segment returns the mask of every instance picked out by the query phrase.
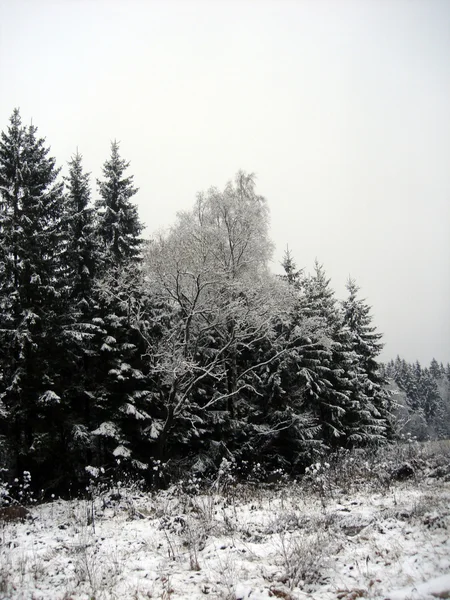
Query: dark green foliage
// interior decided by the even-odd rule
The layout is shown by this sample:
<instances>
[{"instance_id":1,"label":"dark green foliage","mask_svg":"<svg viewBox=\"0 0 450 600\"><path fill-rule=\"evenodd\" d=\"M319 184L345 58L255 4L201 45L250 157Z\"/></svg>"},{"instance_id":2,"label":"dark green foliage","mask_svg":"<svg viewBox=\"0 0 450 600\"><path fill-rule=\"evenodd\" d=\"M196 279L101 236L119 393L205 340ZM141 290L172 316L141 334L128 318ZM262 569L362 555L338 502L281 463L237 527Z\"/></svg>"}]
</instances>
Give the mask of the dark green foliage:
<instances>
[{"instance_id":1,"label":"dark green foliage","mask_svg":"<svg viewBox=\"0 0 450 600\"><path fill-rule=\"evenodd\" d=\"M349 333L345 327L332 290L322 266L316 262L314 274L307 278L303 285L303 294L301 307L303 317L314 323L315 330L313 339L315 347L308 350L305 368L305 381L308 388L307 404L321 423L324 442L330 448L347 445L348 437L345 420L351 405L352 385L349 374L349 368L352 362L349 344Z\"/></svg>"},{"instance_id":2,"label":"dark green foliage","mask_svg":"<svg viewBox=\"0 0 450 600\"><path fill-rule=\"evenodd\" d=\"M148 467L148 450L145 443L145 432L150 420L147 410L148 399L151 395L145 373L147 369L145 362L141 357L145 356L147 349L139 332L138 321L143 314L136 315L137 306L142 311L144 297L139 264L141 257L142 240L140 234L143 228L139 220L136 206L130 200L138 191L133 186L133 176L124 176L129 164L120 157L118 142L113 142L111 146L111 156L103 166L103 180L97 180L101 198L96 202L97 215L96 230L100 252L100 267L95 288L95 304L93 324L100 329L95 337L92 386L91 432L95 449L95 464L108 468L120 463L138 471Z\"/></svg>"},{"instance_id":3,"label":"dark green foliage","mask_svg":"<svg viewBox=\"0 0 450 600\"><path fill-rule=\"evenodd\" d=\"M342 310L337 304L322 266L316 262L314 274L300 281L298 276L286 278L297 292L298 298L292 317L292 327L297 327L297 331L303 332L286 358L291 362L290 367L284 370L283 378L288 382L286 388L303 398L303 412L307 407L315 417L321 428L320 440L327 448L359 446L384 443L392 434L389 424L389 396L385 388L385 382L380 373L376 358L381 348L380 336L371 324L370 308L357 298L357 288L353 281L349 283L350 298L342 304ZM295 265L287 254L284 267L295 273Z\"/></svg>"},{"instance_id":4,"label":"dark green foliage","mask_svg":"<svg viewBox=\"0 0 450 600\"><path fill-rule=\"evenodd\" d=\"M353 355L351 370L352 383L351 408L347 416L347 421L350 427L356 429L349 434L350 445L362 445L383 443L390 432L390 399L386 387L386 380L382 375L376 359L382 348L381 335L372 324L372 318L370 314L370 307L362 300L357 297L359 289L354 281L350 279L347 284L349 296L342 304L344 322L350 333L350 348Z\"/></svg>"},{"instance_id":5,"label":"dark green foliage","mask_svg":"<svg viewBox=\"0 0 450 600\"><path fill-rule=\"evenodd\" d=\"M381 337L372 325L369 307L357 297L357 286L349 281L349 299L338 304L323 267L316 262L313 274L305 277L288 250L282 263L286 274L278 279L268 270L272 247L268 234L268 208L265 199L255 193L255 177L240 171L222 192L214 188L198 197L193 211L181 213L170 232L144 247L137 210L132 201L137 191L115 141L98 184L100 196L92 206L89 180L78 151L70 161L64 189L53 160L34 126L24 127L16 110L0 143L0 464L15 473L30 469L36 485L66 491L72 486L84 486L93 473L140 476L157 485L189 469L205 475L218 469L224 459L238 466L239 474L300 473L308 463L333 449L383 443L390 437L389 400L377 361ZM414 406L435 423L445 415L439 400L441 381L447 381L444 367L435 361L429 371L399 363L395 366Z\"/></svg>"},{"instance_id":6,"label":"dark green foliage","mask_svg":"<svg viewBox=\"0 0 450 600\"><path fill-rule=\"evenodd\" d=\"M281 277L284 280L290 285L292 285L297 288L299 288L302 274L303 270L298 270L295 262L288 248L287 248L284 254L283 260L281 266L283 267L284 273Z\"/></svg>"},{"instance_id":7,"label":"dark green foliage","mask_svg":"<svg viewBox=\"0 0 450 600\"><path fill-rule=\"evenodd\" d=\"M57 451L62 416L61 397L61 383L57 369L58 343L66 302L67 283L63 261L64 244L62 183L57 182L58 171L42 139L38 138L36 126L22 126L19 110L14 110L7 133L2 133L0 145L0 308L0 338L2 372L2 400L8 415L7 432L14 441L15 463L20 468L31 461L37 469L54 459L53 453Z\"/></svg>"},{"instance_id":8,"label":"dark green foliage","mask_svg":"<svg viewBox=\"0 0 450 600\"><path fill-rule=\"evenodd\" d=\"M90 203L91 193L88 174L83 170L81 153L77 152L69 162L69 173L65 180L64 225L66 238L64 260L68 284L67 291L67 299L68 305L60 341L61 351L59 366L64 382L63 396L65 408L64 431L63 474L60 479L62 485L67 485L69 481L82 479L84 475L84 467L92 458L92 438L90 434L90 428L92 417L92 400L96 374L95 368L97 355L95 341L103 330L94 322L96 301L94 286L96 273L100 262L99 246L95 230L95 213Z\"/></svg>"},{"instance_id":9,"label":"dark green foliage","mask_svg":"<svg viewBox=\"0 0 450 600\"><path fill-rule=\"evenodd\" d=\"M141 251L142 241L140 237L143 227L140 223L136 206L131 202L131 198L138 192L137 188L133 187L133 176L125 176L125 172L130 165L119 154L119 144L115 141L111 146L111 158L105 162L103 169L103 180L98 180L100 197L96 204L98 212L98 221L97 230L102 250L102 257L107 266L113 267L124 264L128 264L132 261L139 259Z\"/></svg>"},{"instance_id":10,"label":"dark green foliage","mask_svg":"<svg viewBox=\"0 0 450 600\"><path fill-rule=\"evenodd\" d=\"M403 419L402 434L409 434L422 439L447 438L450 434L450 383L444 368L439 365L435 359L432 360L429 368L423 368L417 360L413 365L398 357L384 366L384 375L395 382L406 397L406 406L402 408Z\"/></svg>"},{"instance_id":11,"label":"dark green foliage","mask_svg":"<svg viewBox=\"0 0 450 600\"><path fill-rule=\"evenodd\" d=\"M89 174L83 171L81 154L77 151L69 163L69 174L65 181L66 185L65 202L65 222L67 234L67 241L65 261L70 283L70 297L73 304L83 313L89 310L88 306L92 307L92 297L93 285L99 261L99 244L96 238L94 209L90 205L91 192L89 181Z\"/></svg>"},{"instance_id":12,"label":"dark green foliage","mask_svg":"<svg viewBox=\"0 0 450 600\"><path fill-rule=\"evenodd\" d=\"M98 283L96 291L98 301L94 323L99 327L100 332L95 341L96 349L94 372L96 376L92 382L92 425L96 454L95 464L108 468L121 464L121 469L127 468L138 472L148 466L149 452L147 430L151 422L150 411L152 394L149 388L148 365L145 355L148 349L146 341L142 336L136 316L138 314L144 318L148 311L139 272L134 267L130 266L118 272L113 270Z\"/></svg>"}]
</instances>

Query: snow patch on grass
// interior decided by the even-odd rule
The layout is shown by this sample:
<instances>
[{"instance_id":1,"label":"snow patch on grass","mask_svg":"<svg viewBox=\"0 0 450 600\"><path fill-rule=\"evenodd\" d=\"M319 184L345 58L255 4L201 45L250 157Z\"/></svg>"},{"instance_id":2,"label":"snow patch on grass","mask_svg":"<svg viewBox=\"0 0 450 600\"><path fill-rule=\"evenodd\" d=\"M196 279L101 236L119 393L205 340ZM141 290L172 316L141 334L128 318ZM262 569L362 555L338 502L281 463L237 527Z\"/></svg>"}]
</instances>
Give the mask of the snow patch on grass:
<instances>
[{"instance_id":1,"label":"snow patch on grass","mask_svg":"<svg viewBox=\"0 0 450 600\"><path fill-rule=\"evenodd\" d=\"M25 522L0 521L0 599L46 600L139 599L151 598L182 599L266 600L270 598L327 600L384 599L396 600L450 598L450 482L443 478L423 476L395 482L381 488L371 485L333 486L324 499L322 491L311 491L304 482L270 486L236 486L225 491L209 490L191 494L182 493L177 487L155 493L121 490L120 494L106 492L91 500L56 501L32 507Z\"/></svg>"}]
</instances>

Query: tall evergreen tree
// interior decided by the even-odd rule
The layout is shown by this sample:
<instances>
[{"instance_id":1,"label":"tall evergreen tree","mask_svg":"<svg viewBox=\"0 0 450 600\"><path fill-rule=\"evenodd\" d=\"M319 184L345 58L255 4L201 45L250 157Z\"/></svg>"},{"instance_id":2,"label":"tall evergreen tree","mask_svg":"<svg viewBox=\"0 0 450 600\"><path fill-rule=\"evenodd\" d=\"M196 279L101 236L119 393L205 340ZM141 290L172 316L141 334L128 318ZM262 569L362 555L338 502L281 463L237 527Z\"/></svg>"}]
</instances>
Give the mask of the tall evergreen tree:
<instances>
[{"instance_id":1,"label":"tall evergreen tree","mask_svg":"<svg viewBox=\"0 0 450 600\"><path fill-rule=\"evenodd\" d=\"M299 289L302 272L302 270L298 270L294 259L288 247L284 253L283 260L281 266L283 267L284 273L281 277L284 280L289 284Z\"/></svg>"},{"instance_id":2,"label":"tall evergreen tree","mask_svg":"<svg viewBox=\"0 0 450 600\"><path fill-rule=\"evenodd\" d=\"M424 369L418 382L417 381L418 395L420 399L421 408L423 411L426 419L428 423L435 417L438 410L440 398L437 382L439 378L439 372L437 372L438 377L435 377L430 369Z\"/></svg>"},{"instance_id":3,"label":"tall evergreen tree","mask_svg":"<svg viewBox=\"0 0 450 600\"><path fill-rule=\"evenodd\" d=\"M99 251L95 228L95 213L93 208L90 204L91 191L89 181L90 174L84 172L82 164L82 155L77 151L69 162L69 174L65 179L66 188L65 217L67 228L67 256L66 261L69 272L69 279L71 283L71 298L78 306L83 312L92 302L92 289L98 263L98 258Z\"/></svg>"},{"instance_id":4,"label":"tall evergreen tree","mask_svg":"<svg viewBox=\"0 0 450 600\"><path fill-rule=\"evenodd\" d=\"M347 432L345 424L345 417L350 407L350 397L352 386L349 373L352 357L349 347L349 333L342 321L342 317L328 279L322 266L316 260L314 273L300 280L289 275L296 270L291 257L287 256L284 264L287 280L297 292L297 300L294 306L290 327L292 331L291 336L296 338L293 348L283 359L280 374L283 388L303 399L303 411L309 412L320 426L316 440L312 440L309 445L313 452L321 452L347 444Z\"/></svg>"},{"instance_id":5,"label":"tall evergreen tree","mask_svg":"<svg viewBox=\"0 0 450 600\"><path fill-rule=\"evenodd\" d=\"M348 297L342 304L344 319L344 323L348 328L351 334L350 345L353 355L353 360L351 372L353 378L352 407L347 416L348 425L352 430L349 436L349 442L353 445L365 445L369 443L381 443L385 441L390 433L389 424L389 395L386 389L386 381L383 377L376 359L383 346L381 342L382 334L378 333L373 325L369 306L362 300L357 297L359 289L354 280L350 279L347 283Z\"/></svg>"},{"instance_id":6,"label":"tall evergreen tree","mask_svg":"<svg viewBox=\"0 0 450 600\"><path fill-rule=\"evenodd\" d=\"M65 452L62 458L66 473L79 478L83 476L85 466L91 457L91 437L88 431L92 420L92 398L96 390L97 371L100 358L96 341L104 331L93 320L96 314L95 278L99 263L99 246L95 228L95 212L90 203L90 193L89 174L84 172L81 154L77 151L69 162L69 172L65 180L65 189L64 222L66 236L65 259L68 282L68 307L62 339L64 346L60 362L65 381L64 398L66 415L65 422Z\"/></svg>"},{"instance_id":7,"label":"tall evergreen tree","mask_svg":"<svg viewBox=\"0 0 450 600\"><path fill-rule=\"evenodd\" d=\"M310 364L306 370L309 392L308 400L322 426L323 438L327 446L331 448L348 445L348 433L346 429L345 418L351 403L350 397L352 390L352 383L349 371L352 361L351 351L349 347L349 333L344 323L328 279L322 266L316 259L314 273L305 280L302 310L304 316L316 323L315 341L317 345L309 358Z\"/></svg>"},{"instance_id":8,"label":"tall evergreen tree","mask_svg":"<svg viewBox=\"0 0 450 600\"><path fill-rule=\"evenodd\" d=\"M142 242L140 237L143 227L139 220L137 208L130 200L139 190L133 186L133 176L125 176L125 172L129 166L129 162L127 162L119 156L119 145L115 140L111 145L111 158L105 162L103 169L103 180L98 180L100 197L96 204L98 211L98 234L102 247L104 260L111 266L120 266L135 261L140 257Z\"/></svg>"},{"instance_id":9,"label":"tall evergreen tree","mask_svg":"<svg viewBox=\"0 0 450 600\"><path fill-rule=\"evenodd\" d=\"M403 359L398 358L396 362L396 372L395 379L400 387L406 392L409 406L414 411L419 411L421 408L421 403L418 386L420 379L422 376L422 367L418 360L413 364L409 364Z\"/></svg>"},{"instance_id":10,"label":"tall evergreen tree","mask_svg":"<svg viewBox=\"0 0 450 600\"><path fill-rule=\"evenodd\" d=\"M96 231L100 247L101 272L96 283L96 310L93 323L100 328L96 341L97 364L95 378L95 389L92 393L93 403L93 418L91 432L96 440L96 463L109 467L119 461L133 470L145 468L149 455L146 447L144 430L149 417L145 409L150 395L145 365L142 358L147 348L142 346L142 339L136 326L133 312L136 306L144 306L143 290L140 284L141 234L143 227L139 221L137 207L130 201L138 191L133 185L133 176L124 175L130 164L120 157L118 142L113 142L111 146L111 156L103 166L103 180L98 180L100 196L96 203L97 213Z\"/></svg>"},{"instance_id":11,"label":"tall evergreen tree","mask_svg":"<svg viewBox=\"0 0 450 600\"><path fill-rule=\"evenodd\" d=\"M56 368L55 341L59 336L62 316L66 307L64 301L67 284L63 262L64 236L62 224L63 198L62 194L63 186L57 179L59 172L45 145L45 140L37 137L37 128L32 125L23 127L19 110L14 110L6 133L2 132L0 144L0 265L0 340L3 375L1 395L8 412L8 434L13 440L16 468L30 468L30 461L46 469L58 437L58 427L60 416L60 382Z\"/></svg>"},{"instance_id":12,"label":"tall evergreen tree","mask_svg":"<svg viewBox=\"0 0 450 600\"><path fill-rule=\"evenodd\" d=\"M430 364L429 370L432 377L438 380L441 375L441 367L435 358L433 358Z\"/></svg>"}]
</instances>

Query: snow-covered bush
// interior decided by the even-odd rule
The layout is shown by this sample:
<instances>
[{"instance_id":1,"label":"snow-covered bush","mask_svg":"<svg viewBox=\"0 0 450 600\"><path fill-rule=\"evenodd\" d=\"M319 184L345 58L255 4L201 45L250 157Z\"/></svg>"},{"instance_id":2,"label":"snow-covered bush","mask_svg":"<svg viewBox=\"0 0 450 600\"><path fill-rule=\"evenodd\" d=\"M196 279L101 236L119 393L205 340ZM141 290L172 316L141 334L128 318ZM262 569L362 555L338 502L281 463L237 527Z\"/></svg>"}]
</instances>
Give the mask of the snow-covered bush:
<instances>
[{"instance_id":1,"label":"snow-covered bush","mask_svg":"<svg viewBox=\"0 0 450 600\"><path fill-rule=\"evenodd\" d=\"M31 484L31 475L29 471L24 471L21 478L15 478L12 480L8 478L8 471L4 469L1 470L2 479L0 482L0 507L14 506L15 505L26 506L31 505L37 502Z\"/></svg>"}]
</instances>

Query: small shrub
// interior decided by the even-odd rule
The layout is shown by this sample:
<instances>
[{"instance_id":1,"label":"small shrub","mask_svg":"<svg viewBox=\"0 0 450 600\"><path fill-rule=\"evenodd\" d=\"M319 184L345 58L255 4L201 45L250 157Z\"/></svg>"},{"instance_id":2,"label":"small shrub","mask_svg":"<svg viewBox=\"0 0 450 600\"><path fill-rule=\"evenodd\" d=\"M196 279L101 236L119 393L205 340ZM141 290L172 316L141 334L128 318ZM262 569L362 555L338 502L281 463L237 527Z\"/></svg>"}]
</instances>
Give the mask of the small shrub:
<instances>
[{"instance_id":1,"label":"small shrub","mask_svg":"<svg viewBox=\"0 0 450 600\"><path fill-rule=\"evenodd\" d=\"M328 535L324 532L320 532L309 535L295 536L287 537L284 533L280 534L280 541L282 560L285 571L285 580L291 589L298 586L303 587L317 583L321 579L323 571L326 565L326 556L330 554L330 545L331 541Z\"/></svg>"},{"instance_id":2,"label":"small shrub","mask_svg":"<svg viewBox=\"0 0 450 600\"><path fill-rule=\"evenodd\" d=\"M31 475L29 471L24 471L21 478L8 479L8 471L2 468L3 481L0 481L0 507L4 508L12 506L27 506L36 503L36 499L33 492L31 484Z\"/></svg>"}]
</instances>

